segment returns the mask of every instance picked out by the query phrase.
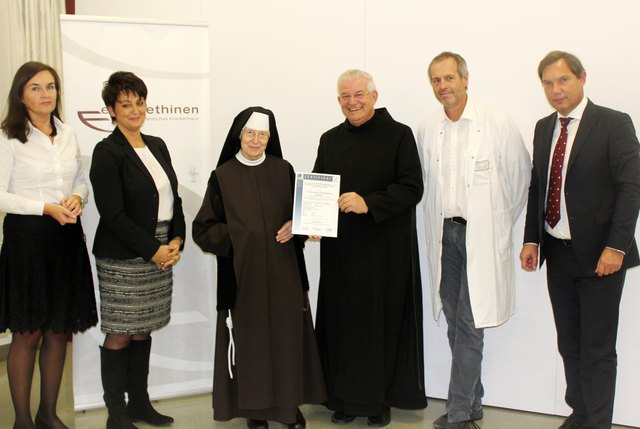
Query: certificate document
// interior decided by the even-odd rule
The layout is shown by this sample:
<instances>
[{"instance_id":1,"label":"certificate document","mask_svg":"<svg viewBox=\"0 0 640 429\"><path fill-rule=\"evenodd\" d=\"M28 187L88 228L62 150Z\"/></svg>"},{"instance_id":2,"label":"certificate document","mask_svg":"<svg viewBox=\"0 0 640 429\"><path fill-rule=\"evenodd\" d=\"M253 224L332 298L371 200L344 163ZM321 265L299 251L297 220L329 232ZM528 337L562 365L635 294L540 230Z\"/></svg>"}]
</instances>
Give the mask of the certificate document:
<instances>
[{"instance_id":1,"label":"certificate document","mask_svg":"<svg viewBox=\"0 0 640 429\"><path fill-rule=\"evenodd\" d=\"M338 202L340 187L340 176L336 175L300 172L296 174L293 211L292 230L293 234L316 235L326 237L337 237L339 207Z\"/></svg>"}]
</instances>

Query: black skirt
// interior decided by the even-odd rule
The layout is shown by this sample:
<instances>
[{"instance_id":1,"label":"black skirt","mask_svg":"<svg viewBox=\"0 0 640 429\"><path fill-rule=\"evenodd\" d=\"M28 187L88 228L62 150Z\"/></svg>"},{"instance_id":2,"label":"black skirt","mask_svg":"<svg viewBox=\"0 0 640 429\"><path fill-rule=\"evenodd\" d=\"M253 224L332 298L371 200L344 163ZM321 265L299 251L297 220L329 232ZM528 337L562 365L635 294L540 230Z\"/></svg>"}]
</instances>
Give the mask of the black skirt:
<instances>
[{"instance_id":1,"label":"black skirt","mask_svg":"<svg viewBox=\"0 0 640 429\"><path fill-rule=\"evenodd\" d=\"M49 216L35 216L7 214L3 226L4 240L0 253L0 333L7 329L20 333L51 330L58 333L83 331L97 324L97 313L91 268L81 223L62 225Z\"/></svg>"}]
</instances>

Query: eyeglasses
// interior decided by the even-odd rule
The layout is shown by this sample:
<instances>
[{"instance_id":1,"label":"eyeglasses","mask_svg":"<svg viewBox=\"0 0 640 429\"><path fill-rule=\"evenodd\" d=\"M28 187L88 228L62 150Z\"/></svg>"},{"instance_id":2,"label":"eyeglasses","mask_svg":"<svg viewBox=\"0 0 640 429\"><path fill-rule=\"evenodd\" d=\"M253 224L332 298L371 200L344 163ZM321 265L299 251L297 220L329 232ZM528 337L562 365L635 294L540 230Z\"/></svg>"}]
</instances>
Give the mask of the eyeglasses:
<instances>
[{"instance_id":1,"label":"eyeglasses","mask_svg":"<svg viewBox=\"0 0 640 429\"><path fill-rule=\"evenodd\" d=\"M352 98L358 101L362 101L364 98L370 94L370 92L359 91L354 94L348 94L344 93L339 95L340 100L343 102L349 102Z\"/></svg>"},{"instance_id":2,"label":"eyeglasses","mask_svg":"<svg viewBox=\"0 0 640 429\"><path fill-rule=\"evenodd\" d=\"M259 140L267 140L271 134L267 131L260 131L247 128L243 128L243 136L247 137L248 139L252 139L257 136Z\"/></svg>"}]
</instances>

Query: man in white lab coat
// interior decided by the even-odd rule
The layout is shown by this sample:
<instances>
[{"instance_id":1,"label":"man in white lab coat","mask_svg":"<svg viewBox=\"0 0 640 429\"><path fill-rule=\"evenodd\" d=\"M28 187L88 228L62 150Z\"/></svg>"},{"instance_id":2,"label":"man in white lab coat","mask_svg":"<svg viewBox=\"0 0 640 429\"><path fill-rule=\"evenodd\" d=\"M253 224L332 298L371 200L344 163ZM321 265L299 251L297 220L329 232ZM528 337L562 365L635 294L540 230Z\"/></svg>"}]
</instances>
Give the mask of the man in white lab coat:
<instances>
[{"instance_id":1,"label":"man in white lab coat","mask_svg":"<svg viewBox=\"0 0 640 429\"><path fill-rule=\"evenodd\" d=\"M431 287L434 317L438 320L443 309L448 325L448 337L452 353L452 364L446 413L433 423L435 429L470 429L479 427L474 423L483 417L481 370L483 347L483 328L497 326L508 320L515 308L515 282L512 228L524 207L530 176L530 157L514 121L504 113L474 101L467 94L468 72L465 60L458 54L444 51L432 60L428 73L435 96L443 106L425 119L418 130L418 142L425 183L424 211L427 258Z\"/></svg>"}]
</instances>

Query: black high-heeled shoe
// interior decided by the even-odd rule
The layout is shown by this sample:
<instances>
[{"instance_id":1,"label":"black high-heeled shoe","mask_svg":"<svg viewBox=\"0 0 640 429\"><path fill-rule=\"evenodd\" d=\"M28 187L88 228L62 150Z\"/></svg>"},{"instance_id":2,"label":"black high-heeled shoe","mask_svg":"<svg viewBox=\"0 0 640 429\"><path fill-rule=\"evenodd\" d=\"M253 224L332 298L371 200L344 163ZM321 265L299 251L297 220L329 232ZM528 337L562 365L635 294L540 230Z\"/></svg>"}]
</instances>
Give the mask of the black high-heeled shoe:
<instances>
[{"instance_id":1,"label":"black high-heeled shoe","mask_svg":"<svg viewBox=\"0 0 640 429\"><path fill-rule=\"evenodd\" d=\"M37 413L34 421L35 427L37 429L52 429L52 425L51 427L45 420L40 417ZM63 424L66 429L69 429L64 423Z\"/></svg>"},{"instance_id":2,"label":"black high-heeled shoe","mask_svg":"<svg viewBox=\"0 0 640 429\"><path fill-rule=\"evenodd\" d=\"M32 429L35 427L32 422L27 426L26 426L23 424L19 424L15 422L14 423L11 429Z\"/></svg>"}]
</instances>

